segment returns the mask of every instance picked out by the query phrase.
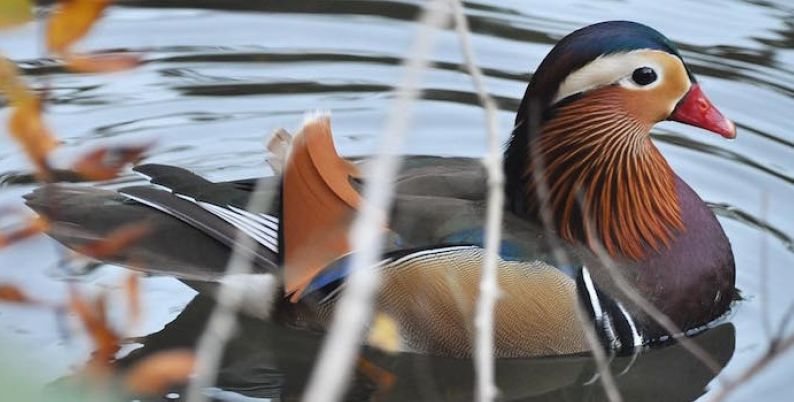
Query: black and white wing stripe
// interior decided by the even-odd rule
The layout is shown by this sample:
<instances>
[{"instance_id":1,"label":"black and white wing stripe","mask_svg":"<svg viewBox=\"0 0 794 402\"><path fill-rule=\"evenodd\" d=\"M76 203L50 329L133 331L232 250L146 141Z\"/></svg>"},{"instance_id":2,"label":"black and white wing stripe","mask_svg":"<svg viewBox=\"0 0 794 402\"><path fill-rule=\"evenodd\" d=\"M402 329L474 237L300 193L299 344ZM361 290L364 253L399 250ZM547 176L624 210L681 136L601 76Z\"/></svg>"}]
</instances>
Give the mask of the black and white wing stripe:
<instances>
[{"instance_id":1,"label":"black and white wing stripe","mask_svg":"<svg viewBox=\"0 0 794 402\"><path fill-rule=\"evenodd\" d=\"M231 247L236 241L237 232L241 231L256 241L265 250L251 250L261 262L274 267L278 265L279 239L279 219L272 213L254 213L244 210L240 205L246 204L254 187L246 186L237 186L233 183L213 183L184 169L164 165L148 164L136 167L135 171L148 178L156 188L145 186L133 186L120 189L119 192L131 199L177 218ZM279 194L274 191L274 199Z\"/></svg>"},{"instance_id":2,"label":"black and white wing stripe","mask_svg":"<svg viewBox=\"0 0 794 402\"><path fill-rule=\"evenodd\" d=\"M174 194L181 198L195 203L204 209L225 221L254 239L259 243L275 253L278 253L278 219L272 216L264 214L255 214L227 205L223 207L194 199L180 194ZM271 226L275 224L275 229Z\"/></svg>"},{"instance_id":3,"label":"black and white wing stripe","mask_svg":"<svg viewBox=\"0 0 794 402\"><path fill-rule=\"evenodd\" d=\"M160 165L143 165L134 169L140 174L148 178L152 184L170 192L180 198L195 204L246 234L274 253L278 253L278 235L279 219L272 215L252 213L234 205L230 202L217 202L219 197L205 197L215 199L211 201L202 196L206 195L213 186L218 186L218 184L210 182L193 173L177 167Z\"/></svg>"},{"instance_id":4,"label":"black and white wing stripe","mask_svg":"<svg viewBox=\"0 0 794 402\"><path fill-rule=\"evenodd\" d=\"M633 318L621 303L606 295L598 289L593 280L587 267L582 267L576 279L578 293L581 302L593 323L597 333L607 350L621 354L635 354L647 343L645 338L639 330Z\"/></svg>"}]
</instances>

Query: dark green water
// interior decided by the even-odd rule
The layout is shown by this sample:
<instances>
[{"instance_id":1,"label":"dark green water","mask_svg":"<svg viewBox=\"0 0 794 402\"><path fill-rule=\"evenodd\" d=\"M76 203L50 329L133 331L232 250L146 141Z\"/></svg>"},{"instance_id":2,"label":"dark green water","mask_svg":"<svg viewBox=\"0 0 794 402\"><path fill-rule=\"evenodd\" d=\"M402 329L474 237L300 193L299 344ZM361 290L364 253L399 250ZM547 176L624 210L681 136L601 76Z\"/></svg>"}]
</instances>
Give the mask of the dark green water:
<instances>
[{"instance_id":1,"label":"dark green water","mask_svg":"<svg viewBox=\"0 0 794 402\"><path fill-rule=\"evenodd\" d=\"M337 147L345 156L371 153L402 73L399 65L415 33L419 1L126 1L111 10L80 47L95 50L123 49L140 53L146 61L140 68L115 75L66 74L54 61L42 57L38 24L0 34L0 52L18 61L32 85L51 88L47 118L64 145L57 158L64 163L81 152L103 144L156 140L157 145L145 161L181 165L217 181L269 174L264 164L264 140L275 127L298 128L305 110L332 110ZM509 1L467 2L478 59L487 76L486 85L499 102L501 123L506 135L528 77L552 45L565 34L586 24L609 19L628 19L654 26L677 43L711 100L739 126L738 138L731 142L681 124L665 123L654 128L656 142L677 173L714 207L735 249L738 285L746 299L736 305L724 325L697 338L725 366L720 375L732 379L763 353L794 300L794 201L794 4L788 1L638 1L576 2ZM468 76L462 72L460 51L454 31L441 33L407 145L407 153L476 156L484 153L484 121ZM317 340L253 320L245 320L226 357L219 386L218 399L249 397L278 400L296 398L311 364ZM0 305L0 338L7 348L0 352L0 361L14 360L42 384L67 375L89 357L90 343L79 337L64 338L62 325L47 310ZM131 335L150 336L122 351L127 363L160 348L194 343L208 314L208 301L193 300L194 292L172 278L150 277L143 280L144 321ZM62 252L50 238L39 237L0 251L0 281L15 284L43 300L64 300L66 279L81 282L85 290L120 289L126 270L106 265L86 275L67 275L55 265ZM645 354L618 380L626 401L707 400L720 381L686 353L674 346ZM587 358L500 361L498 374L504 397L519 400L600 400L599 382L587 386L593 367ZM471 400L471 362L410 356L388 357L373 353L371 359L396 374L398 381L385 400ZM735 393L732 400L791 400L794 356L785 356ZM0 176L29 169L25 158L6 135L0 135ZM32 188L24 185L0 188L0 208L21 206L21 195ZM372 385L360 380L351 398L371 398ZM112 317L121 322L125 312L121 297L112 299ZM108 186L143 181L129 172ZM620 359L614 363L618 374L629 363ZM9 109L0 106L0 120L5 121Z\"/></svg>"}]
</instances>

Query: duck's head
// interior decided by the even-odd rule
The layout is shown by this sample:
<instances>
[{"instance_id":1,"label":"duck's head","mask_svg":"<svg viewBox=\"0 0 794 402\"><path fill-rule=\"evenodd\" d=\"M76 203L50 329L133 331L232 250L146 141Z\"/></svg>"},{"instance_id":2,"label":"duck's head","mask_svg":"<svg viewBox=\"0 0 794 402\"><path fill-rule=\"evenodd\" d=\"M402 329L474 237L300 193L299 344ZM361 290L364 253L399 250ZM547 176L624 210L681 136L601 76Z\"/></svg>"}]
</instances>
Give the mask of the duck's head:
<instances>
[{"instance_id":1,"label":"duck's head","mask_svg":"<svg viewBox=\"0 0 794 402\"><path fill-rule=\"evenodd\" d=\"M665 120L677 121L704 129L728 138L735 138L735 125L718 111L707 98L673 43L659 32L642 24L624 21L612 21L591 25L576 31L563 38L544 59L533 76L517 114L516 125L506 156L507 192L514 210L518 213L540 214L542 203L552 214L552 221L563 238L585 242L593 247L596 240L612 255L640 259L652 251L660 251L685 227L681 220L673 172L649 138L652 125Z\"/></svg>"}]
</instances>

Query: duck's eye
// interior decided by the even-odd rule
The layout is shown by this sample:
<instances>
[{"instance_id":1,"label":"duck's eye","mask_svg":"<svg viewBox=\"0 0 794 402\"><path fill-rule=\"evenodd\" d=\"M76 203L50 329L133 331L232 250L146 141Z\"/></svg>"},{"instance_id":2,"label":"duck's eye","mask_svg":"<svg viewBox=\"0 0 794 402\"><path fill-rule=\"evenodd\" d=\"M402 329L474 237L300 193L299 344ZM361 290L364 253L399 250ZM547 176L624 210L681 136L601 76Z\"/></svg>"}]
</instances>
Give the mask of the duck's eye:
<instances>
[{"instance_id":1,"label":"duck's eye","mask_svg":"<svg viewBox=\"0 0 794 402\"><path fill-rule=\"evenodd\" d=\"M642 67L636 69L632 74L632 78L634 82L641 86L649 85L654 82L657 78L657 74L652 68L648 67Z\"/></svg>"}]
</instances>

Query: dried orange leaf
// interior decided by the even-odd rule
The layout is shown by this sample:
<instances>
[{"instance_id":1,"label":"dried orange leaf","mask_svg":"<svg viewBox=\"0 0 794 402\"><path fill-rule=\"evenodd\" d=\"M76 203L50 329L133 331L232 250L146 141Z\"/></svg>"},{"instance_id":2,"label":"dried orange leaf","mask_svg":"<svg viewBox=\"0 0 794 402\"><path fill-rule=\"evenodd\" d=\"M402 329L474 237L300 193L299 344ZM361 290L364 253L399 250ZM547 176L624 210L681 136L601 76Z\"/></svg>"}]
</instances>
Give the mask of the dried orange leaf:
<instances>
[{"instance_id":1,"label":"dried orange leaf","mask_svg":"<svg viewBox=\"0 0 794 402\"><path fill-rule=\"evenodd\" d=\"M32 3L28 0L2 0L0 3L0 28L4 28L11 27L22 24L32 19L33 14L32 11Z\"/></svg>"},{"instance_id":2,"label":"dried orange leaf","mask_svg":"<svg viewBox=\"0 0 794 402\"><path fill-rule=\"evenodd\" d=\"M46 180L50 178L48 165L46 159L49 152L57 146L57 141L50 134L43 122L41 114L41 101L29 91L24 83L19 77L18 67L12 62L4 57L0 57L0 90L9 100L13 108L11 112L8 124L10 133L21 146L37 168L38 178Z\"/></svg>"},{"instance_id":3,"label":"dried orange leaf","mask_svg":"<svg viewBox=\"0 0 794 402\"><path fill-rule=\"evenodd\" d=\"M52 11L47 30L47 47L52 51L58 53L63 53L75 42L85 35L99 18L104 10L109 4L111 0L61 0L56 8Z\"/></svg>"},{"instance_id":4,"label":"dried orange leaf","mask_svg":"<svg viewBox=\"0 0 794 402\"><path fill-rule=\"evenodd\" d=\"M104 365L112 359L116 352L120 349L119 342L119 337L109 326L106 317L106 300L103 294L94 301L93 305L78 295L74 289L70 290L69 306L72 311L76 313L93 342L95 347L95 351L92 359L92 363Z\"/></svg>"},{"instance_id":5,"label":"dried orange leaf","mask_svg":"<svg viewBox=\"0 0 794 402\"><path fill-rule=\"evenodd\" d=\"M48 226L47 221L40 217L36 217L23 227L14 231L7 233L0 233L0 248L7 246L14 243L36 235L46 230Z\"/></svg>"},{"instance_id":6,"label":"dried orange leaf","mask_svg":"<svg viewBox=\"0 0 794 402\"><path fill-rule=\"evenodd\" d=\"M360 372L375 382L378 386L377 393L383 393L388 391L395 383L397 378L396 378L395 374L376 365L365 358L358 358L357 367ZM381 398L373 398L377 400Z\"/></svg>"},{"instance_id":7,"label":"dried orange leaf","mask_svg":"<svg viewBox=\"0 0 794 402\"><path fill-rule=\"evenodd\" d=\"M88 180L109 180L117 177L120 170L128 164L138 161L143 153L150 147L146 145L144 146L129 146L97 149L87 154L73 165L72 169L81 176Z\"/></svg>"},{"instance_id":8,"label":"dried orange leaf","mask_svg":"<svg viewBox=\"0 0 794 402\"><path fill-rule=\"evenodd\" d=\"M42 109L40 99L34 97L17 103L11 113L9 121L9 131L14 138L21 146L38 170L41 177L45 179L49 177L49 166L47 162L47 157L50 152L58 146L58 141L50 133L43 121L42 114Z\"/></svg>"},{"instance_id":9,"label":"dried orange leaf","mask_svg":"<svg viewBox=\"0 0 794 402\"><path fill-rule=\"evenodd\" d=\"M136 55L124 53L102 53L104 54L84 55L80 55L70 54L65 57L66 67L70 70L83 73L106 73L127 70L138 66L141 62L140 58Z\"/></svg>"},{"instance_id":10,"label":"dried orange leaf","mask_svg":"<svg viewBox=\"0 0 794 402\"><path fill-rule=\"evenodd\" d=\"M14 76L4 75L2 59L0 57L0 95L4 95L12 106L24 102L33 98L33 95L29 93L24 85L21 85L21 81Z\"/></svg>"},{"instance_id":11,"label":"dried orange leaf","mask_svg":"<svg viewBox=\"0 0 794 402\"><path fill-rule=\"evenodd\" d=\"M6 302L23 304L27 304L32 302L30 298L21 290L15 286L6 284L0 284L0 301Z\"/></svg>"},{"instance_id":12,"label":"dried orange leaf","mask_svg":"<svg viewBox=\"0 0 794 402\"><path fill-rule=\"evenodd\" d=\"M147 234L151 229L149 224L143 223L137 223L124 226L110 233L103 239L83 246L75 249L79 253L93 258L100 259L108 258L114 256L133 244Z\"/></svg>"},{"instance_id":13,"label":"dried orange leaf","mask_svg":"<svg viewBox=\"0 0 794 402\"><path fill-rule=\"evenodd\" d=\"M135 325L140 319L141 314L140 291L140 279L139 274L133 273L126 279L124 287L128 302L129 310L130 324Z\"/></svg>"},{"instance_id":14,"label":"dried orange leaf","mask_svg":"<svg viewBox=\"0 0 794 402\"><path fill-rule=\"evenodd\" d=\"M195 363L195 358L192 352L185 350L173 350L156 353L142 360L133 366L126 375L124 381L127 389L132 393L138 395L158 395L168 390L171 385L186 382L193 370Z\"/></svg>"},{"instance_id":15,"label":"dried orange leaf","mask_svg":"<svg viewBox=\"0 0 794 402\"><path fill-rule=\"evenodd\" d=\"M16 65L11 61L1 56L0 57L0 92L3 92L13 105L14 104L21 103L32 98L26 86L19 77L19 71Z\"/></svg>"}]
</instances>

